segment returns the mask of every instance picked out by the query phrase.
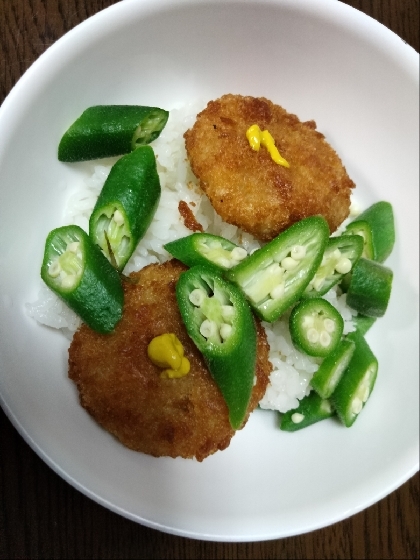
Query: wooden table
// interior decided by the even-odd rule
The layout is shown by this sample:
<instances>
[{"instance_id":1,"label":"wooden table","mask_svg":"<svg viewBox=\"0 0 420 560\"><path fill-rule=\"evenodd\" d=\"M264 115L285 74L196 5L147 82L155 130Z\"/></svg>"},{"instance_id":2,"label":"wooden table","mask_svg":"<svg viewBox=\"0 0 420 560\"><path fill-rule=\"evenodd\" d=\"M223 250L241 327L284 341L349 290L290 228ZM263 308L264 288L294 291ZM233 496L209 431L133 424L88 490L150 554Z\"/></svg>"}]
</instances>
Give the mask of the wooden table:
<instances>
[{"instance_id":1,"label":"wooden table","mask_svg":"<svg viewBox=\"0 0 420 560\"><path fill-rule=\"evenodd\" d=\"M367 510L333 526L304 535L260 543L212 543L168 535L139 525L115 514L98 505L74 489L46 466L23 440L0 409L0 558L199 558L262 559L285 558L372 558L419 559L419 473L389 496ZM51 45L65 33L90 16L116 2L112 0L0 0L0 103L30 65ZM353 0L345 2L382 22L419 51L419 0Z\"/></svg>"}]
</instances>

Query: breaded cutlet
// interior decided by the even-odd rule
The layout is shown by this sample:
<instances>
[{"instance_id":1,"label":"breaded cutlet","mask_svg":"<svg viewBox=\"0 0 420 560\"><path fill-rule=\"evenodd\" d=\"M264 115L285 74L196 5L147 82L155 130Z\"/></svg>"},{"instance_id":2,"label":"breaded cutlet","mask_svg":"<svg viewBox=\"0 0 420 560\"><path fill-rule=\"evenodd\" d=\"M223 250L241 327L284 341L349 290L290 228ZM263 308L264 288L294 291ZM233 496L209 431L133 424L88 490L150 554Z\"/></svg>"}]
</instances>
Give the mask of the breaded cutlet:
<instances>
[{"instance_id":1,"label":"breaded cutlet","mask_svg":"<svg viewBox=\"0 0 420 560\"><path fill-rule=\"evenodd\" d=\"M229 94L210 102L205 109L198 114L195 124L184 135L188 157L193 171L216 211L227 222L233 224L263 241L269 241L295 222L312 215L323 215L327 221L331 232L335 231L349 213L351 190L355 185L348 175L338 155L316 128L315 121L301 122L296 115L290 114L267 99ZM258 152L252 149L246 136L247 129L254 123L271 134L280 153L289 162L290 168L281 166L273 161L268 151L262 146Z\"/></svg>"},{"instance_id":2,"label":"breaded cutlet","mask_svg":"<svg viewBox=\"0 0 420 560\"><path fill-rule=\"evenodd\" d=\"M153 264L129 276L138 283L124 282L125 301L123 317L111 335L100 335L84 324L75 334L69 350L69 376L77 385L81 404L99 424L131 449L155 456L195 458L199 461L219 450L227 448L235 432L229 423L227 406L200 353L188 335L182 321L176 300L175 287L180 274L187 268L176 259L160 265ZM147 354L147 346L153 338L164 333L175 333L181 342L192 368L186 376L176 379L160 378L161 369L150 361ZM264 330L258 322L256 381L248 408L249 413L255 408L265 392L271 368L268 358L268 345Z\"/></svg>"}]
</instances>

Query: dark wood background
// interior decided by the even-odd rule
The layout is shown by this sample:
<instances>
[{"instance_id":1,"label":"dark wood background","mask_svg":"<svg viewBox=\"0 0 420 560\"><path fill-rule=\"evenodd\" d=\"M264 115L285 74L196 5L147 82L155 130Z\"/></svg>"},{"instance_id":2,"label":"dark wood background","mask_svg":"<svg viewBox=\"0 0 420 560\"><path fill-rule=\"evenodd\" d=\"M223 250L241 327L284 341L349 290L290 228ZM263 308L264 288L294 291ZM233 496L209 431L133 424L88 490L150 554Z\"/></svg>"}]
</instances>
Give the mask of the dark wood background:
<instances>
[{"instance_id":1,"label":"dark wood background","mask_svg":"<svg viewBox=\"0 0 420 560\"><path fill-rule=\"evenodd\" d=\"M419 474L415 476L396 491L372 507L340 523L305 535L258 543L213 543L168 535L139 525L111 512L87 498L65 482L43 463L22 439L0 408L0 558L150 558L261 559L366 558L416 559L420 558L419 541ZM116 2L112 0L0 0L0 104L25 71L46 49L65 33L90 16ZM354 0L345 2L373 17L391 29L418 51L419 47L419 0Z\"/></svg>"}]
</instances>

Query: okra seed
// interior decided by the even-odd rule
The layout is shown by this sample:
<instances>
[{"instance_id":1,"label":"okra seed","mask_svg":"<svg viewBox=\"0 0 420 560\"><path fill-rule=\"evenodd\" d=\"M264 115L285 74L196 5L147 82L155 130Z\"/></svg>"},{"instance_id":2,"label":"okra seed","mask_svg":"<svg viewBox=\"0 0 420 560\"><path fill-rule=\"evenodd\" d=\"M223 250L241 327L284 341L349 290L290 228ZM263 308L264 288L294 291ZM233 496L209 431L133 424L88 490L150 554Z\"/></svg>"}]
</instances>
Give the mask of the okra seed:
<instances>
[{"instance_id":1,"label":"okra seed","mask_svg":"<svg viewBox=\"0 0 420 560\"><path fill-rule=\"evenodd\" d=\"M198 288L194 290L189 294L189 299L191 303L197 307L200 307L204 301L207 296L206 292L203 290Z\"/></svg>"},{"instance_id":2,"label":"okra seed","mask_svg":"<svg viewBox=\"0 0 420 560\"><path fill-rule=\"evenodd\" d=\"M329 400L323 400L321 404L321 409L324 413L329 414L333 411L332 410L331 404Z\"/></svg>"},{"instance_id":3,"label":"okra seed","mask_svg":"<svg viewBox=\"0 0 420 560\"><path fill-rule=\"evenodd\" d=\"M330 345L331 341L331 337L329 333L325 331L322 331L320 335L319 340L321 344L324 348L326 348Z\"/></svg>"},{"instance_id":4,"label":"okra seed","mask_svg":"<svg viewBox=\"0 0 420 560\"><path fill-rule=\"evenodd\" d=\"M66 251L72 252L73 253L77 253L78 250L80 245L80 242L76 241L68 244L67 243Z\"/></svg>"},{"instance_id":5,"label":"okra seed","mask_svg":"<svg viewBox=\"0 0 420 560\"><path fill-rule=\"evenodd\" d=\"M315 320L313 316L309 315L305 315L307 316L304 316L302 325L304 328L308 328L313 327L314 323Z\"/></svg>"},{"instance_id":6,"label":"okra seed","mask_svg":"<svg viewBox=\"0 0 420 560\"><path fill-rule=\"evenodd\" d=\"M217 334L218 331L216 322L208 320L204 320L200 327L200 334L207 339Z\"/></svg>"},{"instance_id":7,"label":"okra seed","mask_svg":"<svg viewBox=\"0 0 420 560\"><path fill-rule=\"evenodd\" d=\"M328 318L327 318L323 320L323 325L325 329L328 333L330 333L334 332L336 326L334 321Z\"/></svg>"},{"instance_id":8,"label":"okra seed","mask_svg":"<svg viewBox=\"0 0 420 560\"><path fill-rule=\"evenodd\" d=\"M335 266L335 270L339 273L342 274L346 274L351 271L352 265L351 260L345 257L342 257Z\"/></svg>"},{"instance_id":9,"label":"okra seed","mask_svg":"<svg viewBox=\"0 0 420 560\"><path fill-rule=\"evenodd\" d=\"M270 296L273 300L281 298L283 295L285 290L285 286L284 283L282 283L278 285L270 292Z\"/></svg>"},{"instance_id":10,"label":"okra seed","mask_svg":"<svg viewBox=\"0 0 420 560\"><path fill-rule=\"evenodd\" d=\"M351 406L351 411L355 414L359 414L363 407L363 403L361 399L357 397L355 398L354 398L352 403Z\"/></svg>"},{"instance_id":11,"label":"okra seed","mask_svg":"<svg viewBox=\"0 0 420 560\"><path fill-rule=\"evenodd\" d=\"M231 335L232 331L232 326L228 324L224 323L223 323L220 328L220 335L223 340L226 340Z\"/></svg>"},{"instance_id":12,"label":"okra seed","mask_svg":"<svg viewBox=\"0 0 420 560\"><path fill-rule=\"evenodd\" d=\"M292 270L296 268L299 263L298 261L291 257L285 257L281 262L281 266L286 270Z\"/></svg>"},{"instance_id":13,"label":"okra seed","mask_svg":"<svg viewBox=\"0 0 420 560\"><path fill-rule=\"evenodd\" d=\"M282 270L280 265L277 263L272 263L267 267L266 272L270 274L277 274Z\"/></svg>"},{"instance_id":14,"label":"okra seed","mask_svg":"<svg viewBox=\"0 0 420 560\"><path fill-rule=\"evenodd\" d=\"M294 413L293 415L292 413L291 419L293 422L293 423L297 424L302 422L304 420L305 416L299 413Z\"/></svg>"},{"instance_id":15,"label":"okra seed","mask_svg":"<svg viewBox=\"0 0 420 560\"><path fill-rule=\"evenodd\" d=\"M247 257L247 251L244 249L240 247L235 247L231 252L231 257L235 260L240 261Z\"/></svg>"},{"instance_id":16,"label":"okra seed","mask_svg":"<svg viewBox=\"0 0 420 560\"><path fill-rule=\"evenodd\" d=\"M214 262L219 265L226 268L230 268L232 264L230 260L224 257L220 257Z\"/></svg>"},{"instance_id":17,"label":"okra seed","mask_svg":"<svg viewBox=\"0 0 420 560\"><path fill-rule=\"evenodd\" d=\"M307 337L310 343L315 343L319 341L319 335L318 331L314 328L309 328L307 332Z\"/></svg>"},{"instance_id":18,"label":"okra seed","mask_svg":"<svg viewBox=\"0 0 420 560\"><path fill-rule=\"evenodd\" d=\"M362 397L362 401L365 403L368 400L370 392L369 387L365 387L364 390Z\"/></svg>"},{"instance_id":19,"label":"okra seed","mask_svg":"<svg viewBox=\"0 0 420 560\"><path fill-rule=\"evenodd\" d=\"M70 275L66 275L62 280L61 285L63 288L70 288L74 285L76 278L77 277L73 274L68 274Z\"/></svg>"},{"instance_id":20,"label":"okra seed","mask_svg":"<svg viewBox=\"0 0 420 560\"><path fill-rule=\"evenodd\" d=\"M61 271L62 270L58 259L55 259L51 264L49 267L48 272L51 277L54 278L58 277Z\"/></svg>"},{"instance_id":21,"label":"okra seed","mask_svg":"<svg viewBox=\"0 0 420 560\"><path fill-rule=\"evenodd\" d=\"M113 219L115 223L119 226L123 225L124 223L124 218L120 210L116 209L113 215Z\"/></svg>"},{"instance_id":22,"label":"okra seed","mask_svg":"<svg viewBox=\"0 0 420 560\"><path fill-rule=\"evenodd\" d=\"M315 277L312 282L312 284L315 290L319 291L321 288L324 282L324 278L322 277Z\"/></svg>"},{"instance_id":23,"label":"okra seed","mask_svg":"<svg viewBox=\"0 0 420 560\"><path fill-rule=\"evenodd\" d=\"M234 312L234 307L231 305L223 305L222 304L221 309L222 318L227 322L232 320L234 316L235 310Z\"/></svg>"},{"instance_id":24,"label":"okra seed","mask_svg":"<svg viewBox=\"0 0 420 560\"><path fill-rule=\"evenodd\" d=\"M332 254L332 258L336 259L340 259L341 255L341 252L338 248L334 250Z\"/></svg>"},{"instance_id":25,"label":"okra seed","mask_svg":"<svg viewBox=\"0 0 420 560\"><path fill-rule=\"evenodd\" d=\"M306 247L302 245L296 245L292 247L291 252L291 257L296 260L302 260L306 255Z\"/></svg>"}]
</instances>

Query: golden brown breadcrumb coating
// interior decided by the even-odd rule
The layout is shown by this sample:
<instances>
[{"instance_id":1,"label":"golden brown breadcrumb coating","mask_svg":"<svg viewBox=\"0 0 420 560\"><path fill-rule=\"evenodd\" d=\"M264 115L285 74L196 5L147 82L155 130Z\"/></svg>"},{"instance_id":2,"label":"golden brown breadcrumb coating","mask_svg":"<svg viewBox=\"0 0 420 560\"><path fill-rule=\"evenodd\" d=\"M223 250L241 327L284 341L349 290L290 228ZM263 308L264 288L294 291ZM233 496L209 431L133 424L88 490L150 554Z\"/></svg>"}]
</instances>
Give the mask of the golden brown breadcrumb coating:
<instances>
[{"instance_id":1,"label":"golden brown breadcrumb coating","mask_svg":"<svg viewBox=\"0 0 420 560\"><path fill-rule=\"evenodd\" d=\"M100 335L84 324L75 334L69 350L69 376L77 385L82 406L106 429L128 447L151 455L203 459L209 455L228 446L234 433L229 423L227 406L218 388L209 373L202 356L188 335L182 321L175 297L175 286L180 274L187 268L178 261L173 260L161 265L152 264L129 276L139 283L124 282L125 302L123 317L111 335ZM178 379L160 378L161 369L152 363L147 355L147 346L153 338L164 333L175 333L183 345L191 366L190 374ZM257 324L258 340L256 378L248 414L255 408L265 392L271 367L268 361L268 346L264 329Z\"/></svg>"},{"instance_id":2,"label":"golden brown breadcrumb coating","mask_svg":"<svg viewBox=\"0 0 420 560\"><path fill-rule=\"evenodd\" d=\"M199 114L193 127L185 133L186 148L192 169L215 209L224 220L241 228L263 241L268 241L295 222L308 216L320 214L325 217L332 233L349 214L351 188L355 187L337 154L317 130L315 121L302 122L295 116L267 99L229 94L208 103L207 107ZM251 148L246 137L246 131L252 124L258 124L261 130L269 130L280 153L290 164L289 169L274 162L265 148L261 147L258 152Z\"/></svg>"}]
</instances>

